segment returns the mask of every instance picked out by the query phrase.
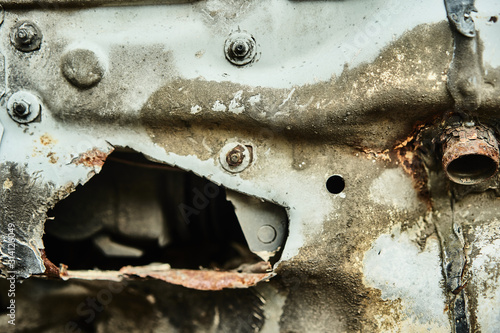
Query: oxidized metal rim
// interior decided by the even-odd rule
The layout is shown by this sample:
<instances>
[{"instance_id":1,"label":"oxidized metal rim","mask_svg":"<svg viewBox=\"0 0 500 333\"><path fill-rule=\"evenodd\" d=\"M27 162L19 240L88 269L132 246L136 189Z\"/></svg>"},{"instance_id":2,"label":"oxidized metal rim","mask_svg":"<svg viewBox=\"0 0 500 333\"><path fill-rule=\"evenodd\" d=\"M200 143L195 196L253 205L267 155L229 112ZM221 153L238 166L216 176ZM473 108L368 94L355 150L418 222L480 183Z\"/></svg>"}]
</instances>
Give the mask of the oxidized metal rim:
<instances>
[{"instance_id":1,"label":"oxidized metal rim","mask_svg":"<svg viewBox=\"0 0 500 333\"><path fill-rule=\"evenodd\" d=\"M443 137L443 157L442 162L443 168L448 178L453 182L464 185L473 185L484 181L494 176L498 172L499 158L498 142L492 130L483 126L474 126L470 127L460 126L447 131Z\"/></svg>"}]
</instances>

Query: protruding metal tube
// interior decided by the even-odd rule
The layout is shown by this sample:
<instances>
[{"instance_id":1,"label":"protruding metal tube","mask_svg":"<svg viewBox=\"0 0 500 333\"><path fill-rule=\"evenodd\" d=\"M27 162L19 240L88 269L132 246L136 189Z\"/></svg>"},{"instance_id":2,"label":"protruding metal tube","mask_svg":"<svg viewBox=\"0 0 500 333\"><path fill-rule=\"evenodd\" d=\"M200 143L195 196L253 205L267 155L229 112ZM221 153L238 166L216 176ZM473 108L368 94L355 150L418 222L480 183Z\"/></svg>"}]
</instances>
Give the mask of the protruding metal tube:
<instances>
[{"instance_id":1,"label":"protruding metal tube","mask_svg":"<svg viewBox=\"0 0 500 333\"><path fill-rule=\"evenodd\" d=\"M497 172L499 164L499 153L498 142L492 130L484 126L474 125L476 126L463 126L457 127L447 130L443 136L443 157L442 162L444 170L450 180L456 183L464 185L471 185L479 183L493 177Z\"/></svg>"}]
</instances>

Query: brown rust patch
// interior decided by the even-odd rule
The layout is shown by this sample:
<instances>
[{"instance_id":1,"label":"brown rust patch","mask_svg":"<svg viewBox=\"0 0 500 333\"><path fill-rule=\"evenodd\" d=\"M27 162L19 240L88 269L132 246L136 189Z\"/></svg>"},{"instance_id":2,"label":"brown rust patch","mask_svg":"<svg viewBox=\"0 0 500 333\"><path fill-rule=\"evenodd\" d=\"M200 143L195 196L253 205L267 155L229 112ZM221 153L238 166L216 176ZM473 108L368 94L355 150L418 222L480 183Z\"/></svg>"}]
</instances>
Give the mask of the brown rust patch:
<instances>
[{"instance_id":1,"label":"brown rust patch","mask_svg":"<svg viewBox=\"0 0 500 333\"><path fill-rule=\"evenodd\" d=\"M458 184L471 185L479 183L492 177L497 173L499 161L499 152L497 140L492 129L484 126L477 126L461 126L448 128L443 134L441 140L443 143L443 156L442 161L443 169L450 180Z\"/></svg>"},{"instance_id":2,"label":"brown rust patch","mask_svg":"<svg viewBox=\"0 0 500 333\"><path fill-rule=\"evenodd\" d=\"M76 158L71 162L74 164L78 165L82 164L88 167L95 167L102 168L107 157L111 152L111 151L107 153L101 151L96 148L93 148L93 149L79 155L80 156Z\"/></svg>"},{"instance_id":3,"label":"brown rust patch","mask_svg":"<svg viewBox=\"0 0 500 333\"><path fill-rule=\"evenodd\" d=\"M44 265L46 269L44 273L45 276L53 278L60 278L61 274L61 273L58 267L53 264L47 257L44 249L39 249Z\"/></svg>"},{"instance_id":4,"label":"brown rust patch","mask_svg":"<svg viewBox=\"0 0 500 333\"><path fill-rule=\"evenodd\" d=\"M42 145L47 146L56 144L58 141L50 136L48 133L46 133L42 135L39 140Z\"/></svg>"},{"instance_id":5,"label":"brown rust patch","mask_svg":"<svg viewBox=\"0 0 500 333\"><path fill-rule=\"evenodd\" d=\"M430 209L432 204L428 184L428 175L423 162L418 152L421 144L419 139L419 135L423 129L425 129L427 125L424 123L419 123L415 125L414 129L410 135L395 146L393 152L395 159L401 166L406 173L411 176L415 188L419 197L426 202L429 209Z\"/></svg>"},{"instance_id":6,"label":"brown rust patch","mask_svg":"<svg viewBox=\"0 0 500 333\"><path fill-rule=\"evenodd\" d=\"M54 152L51 152L47 154L48 159L49 157L49 162L53 164L56 164L58 162L58 158Z\"/></svg>"},{"instance_id":7,"label":"brown rust patch","mask_svg":"<svg viewBox=\"0 0 500 333\"><path fill-rule=\"evenodd\" d=\"M199 290L208 290L215 291L224 289L247 288L255 285L259 282L268 280L276 274L271 271L271 266L269 262L260 262L255 264L249 265L237 271L198 270L180 269L171 269L170 264L157 264L137 267L129 266L122 267L119 271L75 271L67 270L67 266L62 265L60 276L65 280L72 279L95 280L120 281L126 278L151 278L161 280L172 284L184 286L184 287Z\"/></svg>"},{"instance_id":8,"label":"brown rust patch","mask_svg":"<svg viewBox=\"0 0 500 333\"><path fill-rule=\"evenodd\" d=\"M366 158L382 161L389 163L394 162L402 167L402 168L407 174L411 176L414 185L419 197L425 201L430 208L431 203L429 190L427 185L428 179L428 175L423 162L419 153L419 149L421 148L421 132L436 122L435 116L431 121L423 123L424 122L417 122L410 134L402 140L398 140L392 149L386 149L382 151L364 147L357 147L358 150L365 154Z\"/></svg>"},{"instance_id":9,"label":"brown rust patch","mask_svg":"<svg viewBox=\"0 0 500 333\"><path fill-rule=\"evenodd\" d=\"M171 269L163 265L158 267L153 266L133 267L128 266L121 269L120 272L125 275L132 276L134 275L145 278L149 277L165 281L173 284L180 285L188 288L200 290L220 290L228 288L247 288L256 285L259 281L267 280L272 277L275 273L241 273L230 271L197 270L179 269Z\"/></svg>"},{"instance_id":10,"label":"brown rust patch","mask_svg":"<svg viewBox=\"0 0 500 333\"><path fill-rule=\"evenodd\" d=\"M386 149L382 151L379 151L373 150L369 148L363 147L359 147L358 149L365 154L366 157L370 159L380 160L388 162L391 162L391 158L389 154L389 149Z\"/></svg>"}]
</instances>

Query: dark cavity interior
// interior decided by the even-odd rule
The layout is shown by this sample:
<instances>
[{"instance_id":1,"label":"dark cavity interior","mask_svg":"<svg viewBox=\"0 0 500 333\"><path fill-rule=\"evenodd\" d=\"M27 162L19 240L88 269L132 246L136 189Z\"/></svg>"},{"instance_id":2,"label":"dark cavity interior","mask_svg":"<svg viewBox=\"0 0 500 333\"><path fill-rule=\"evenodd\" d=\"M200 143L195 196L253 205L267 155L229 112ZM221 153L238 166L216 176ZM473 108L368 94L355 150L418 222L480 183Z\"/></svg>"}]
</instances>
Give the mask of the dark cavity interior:
<instances>
[{"instance_id":1,"label":"dark cavity interior","mask_svg":"<svg viewBox=\"0 0 500 333\"><path fill-rule=\"evenodd\" d=\"M134 152L122 151L112 153L108 158L101 172L49 211L45 227L44 243L47 257L57 266L64 263L72 270L94 269L115 270L127 265L146 265L154 262L168 263L174 268L196 269L201 268L234 269L245 263L262 261L249 250L231 202L227 201L224 189L204 179L179 169L150 161L140 154Z\"/></svg>"},{"instance_id":2,"label":"dark cavity interior","mask_svg":"<svg viewBox=\"0 0 500 333\"><path fill-rule=\"evenodd\" d=\"M452 161L447 168L447 172L451 179L456 182L465 184L468 183L477 183L493 176L497 170L497 163L491 158L487 156L474 154L462 156Z\"/></svg>"}]
</instances>

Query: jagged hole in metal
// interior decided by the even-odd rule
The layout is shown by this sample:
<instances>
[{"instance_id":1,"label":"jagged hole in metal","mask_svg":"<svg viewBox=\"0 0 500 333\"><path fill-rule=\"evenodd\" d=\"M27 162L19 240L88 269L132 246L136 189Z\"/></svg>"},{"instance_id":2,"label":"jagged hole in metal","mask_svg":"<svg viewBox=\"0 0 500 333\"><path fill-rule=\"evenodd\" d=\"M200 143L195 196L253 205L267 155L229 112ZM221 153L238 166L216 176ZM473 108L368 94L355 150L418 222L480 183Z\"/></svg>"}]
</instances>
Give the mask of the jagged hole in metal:
<instances>
[{"instance_id":1,"label":"jagged hole in metal","mask_svg":"<svg viewBox=\"0 0 500 333\"><path fill-rule=\"evenodd\" d=\"M48 214L49 218L46 222L44 240L47 256L55 265L64 264L73 270L91 269L116 270L127 265L146 265L154 262L168 263L174 268L196 269L200 268L233 269L243 264L251 264L262 260L249 251L232 205L226 198L225 189L195 175L163 164L151 162L138 153L121 151L112 153L108 158L101 172L93 177L87 184L78 187L76 191L56 205ZM129 256L111 256L104 254L96 239L101 239L133 249L143 251L141 256Z\"/></svg>"}]
</instances>

